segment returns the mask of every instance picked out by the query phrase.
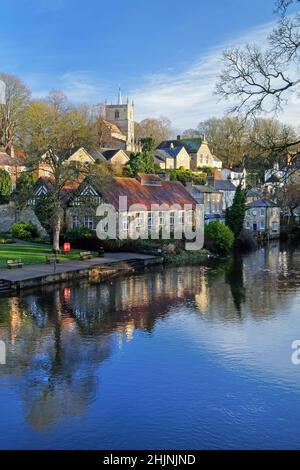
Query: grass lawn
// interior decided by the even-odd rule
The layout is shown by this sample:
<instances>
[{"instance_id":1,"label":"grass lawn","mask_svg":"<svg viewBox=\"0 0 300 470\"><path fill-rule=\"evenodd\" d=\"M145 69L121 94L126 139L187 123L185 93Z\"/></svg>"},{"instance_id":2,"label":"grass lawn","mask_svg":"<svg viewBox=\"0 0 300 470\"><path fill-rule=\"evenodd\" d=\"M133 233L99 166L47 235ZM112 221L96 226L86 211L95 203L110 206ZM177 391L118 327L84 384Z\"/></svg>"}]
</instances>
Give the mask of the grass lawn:
<instances>
[{"instance_id":1,"label":"grass lawn","mask_svg":"<svg viewBox=\"0 0 300 470\"><path fill-rule=\"evenodd\" d=\"M21 258L24 265L31 265L40 263L45 264L46 259L45 258L46 255L52 254L52 248L50 245L42 244L20 244L17 243L9 245L0 245L0 268L7 268L7 260L12 259ZM70 260L75 259L79 259L79 254L81 250L71 250L70 255L62 255L64 254L58 256L61 262Z\"/></svg>"}]
</instances>

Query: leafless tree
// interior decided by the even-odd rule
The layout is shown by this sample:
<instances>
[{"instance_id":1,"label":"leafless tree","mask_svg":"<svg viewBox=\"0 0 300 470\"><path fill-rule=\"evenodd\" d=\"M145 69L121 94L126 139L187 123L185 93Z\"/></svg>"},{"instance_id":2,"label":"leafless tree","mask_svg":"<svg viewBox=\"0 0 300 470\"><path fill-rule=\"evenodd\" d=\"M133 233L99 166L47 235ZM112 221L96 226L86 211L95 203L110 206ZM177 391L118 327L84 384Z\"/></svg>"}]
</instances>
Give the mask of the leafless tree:
<instances>
[{"instance_id":1,"label":"leafless tree","mask_svg":"<svg viewBox=\"0 0 300 470\"><path fill-rule=\"evenodd\" d=\"M299 0L278 0L276 4L276 9L281 15L276 26L267 39L267 47L264 49L256 45L248 44L244 47L226 50L223 55L224 66L215 90L224 99L234 101L229 111L251 117L264 113L277 113L287 105L289 97L293 94L300 96L300 77L299 72L300 58L299 54L300 48L300 12L287 16L288 7L299 2ZM287 143L287 147L300 143L299 135L294 141Z\"/></svg>"},{"instance_id":2,"label":"leafless tree","mask_svg":"<svg viewBox=\"0 0 300 470\"><path fill-rule=\"evenodd\" d=\"M23 117L23 113L26 106L29 101L30 96L30 92L26 86L16 77L5 73L0 73L0 79L5 83L4 96L4 103L0 105L0 145L2 145L6 151L11 149L18 136L18 130Z\"/></svg>"}]
</instances>

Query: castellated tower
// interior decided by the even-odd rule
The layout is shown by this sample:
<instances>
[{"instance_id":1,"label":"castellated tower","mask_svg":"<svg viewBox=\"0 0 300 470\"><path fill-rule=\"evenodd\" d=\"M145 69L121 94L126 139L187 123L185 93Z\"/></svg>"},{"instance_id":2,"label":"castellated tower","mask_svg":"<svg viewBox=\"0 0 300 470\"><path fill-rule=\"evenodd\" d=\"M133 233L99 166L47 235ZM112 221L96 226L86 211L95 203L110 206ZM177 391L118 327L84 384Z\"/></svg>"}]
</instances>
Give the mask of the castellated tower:
<instances>
[{"instance_id":1,"label":"castellated tower","mask_svg":"<svg viewBox=\"0 0 300 470\"><path fill-rule=\"evenodd\" d=\"M125 150L130 151L135 151L134 126L134 105L133 101L130 105L128 98L126 104L123 104L121 91L119 88L118 99L118 104L105 105L105 118L106 120L115 124L126 138L126 146Z\"/></svg>"}]
</instances>

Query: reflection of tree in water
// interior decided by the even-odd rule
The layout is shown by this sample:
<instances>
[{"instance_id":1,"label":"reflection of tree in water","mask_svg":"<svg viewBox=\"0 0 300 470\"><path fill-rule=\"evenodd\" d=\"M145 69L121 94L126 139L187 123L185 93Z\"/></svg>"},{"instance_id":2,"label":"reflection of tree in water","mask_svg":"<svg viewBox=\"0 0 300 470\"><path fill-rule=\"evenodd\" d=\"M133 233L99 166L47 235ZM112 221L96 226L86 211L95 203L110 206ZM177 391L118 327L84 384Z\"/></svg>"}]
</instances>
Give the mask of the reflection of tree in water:
<instances>
[{"instance_id":1,"label":"reflection of tree in water","mask_svg":"<svg viewBox=\"0 0 300 470\"><path fill-rule=\"evenodd\" d=\"M85 413L86 409L99 390L98 377L98 368L113 352L114 338L132 340L136 329L151 333L158 321L163 321L179 309L197 308L202 318L212 322L219 321L243 321L240 315L242 303L245 303L245 312L257 320L266 318L278 310L272 307L280 301L277 265L273 265L275 253L269 258L265 252L256 252L244 259L235 259L218 268L207 270L197 266L165 269L117 279L95 285L61 286L47 288L24 296L1 300L0 332L8 347L8 365L0 367L0 376L11 377L20 384L20 392L25 405L25 412L28 420L37 430L55 423L60 419ZM286 266L292 267L292 260L282 253L282 274ZM245 286L247 290L247 302L245 296ZM282 301L288 300L282 296Z\"/></svg>"},{"instance_id":2,"label":"reflection of tree in water","mask_svg":"<svg viewBox=\"0 0 300 470\"><path fill-rule=\"evenodd\" d=\"M229 264L225 272L225 281L229 284L234 303L234 304L239 315L241 314L241 306L245 301L245 292L243 270L243 260L240 256L236 256L231 259Z\"/></svg>"},{"instance_id":3,"label":"reflection of tree in water","mask_svg":"<svg viewBox=\"0 0 300 470\"><path fill-rule=\"evenodd\" d=\"M98 365L111 355L111 342L108 336L100 339L96 337L82 338L76 326L74 319L64 314L64 308L61 290L55 290L50 294L25 298L19 302L19 314L21 321L18 338L14 346L7 336L9 346L7 366L0 373L16 376L21 375L20 386L20 391L25 407L25 412L28 420L35 428L40 429L47 425L52 424L62 417L79 415L84 413L88 404L92 401L97 392L98 382L96 370ZM38 321L42 320L43 312L47 322L42 321L43 327L37 327L33 317ZM33 316L29 317L31 306L33 310ZM31 328L26 327L31 323Z\"/></svg>"}]
</instances>

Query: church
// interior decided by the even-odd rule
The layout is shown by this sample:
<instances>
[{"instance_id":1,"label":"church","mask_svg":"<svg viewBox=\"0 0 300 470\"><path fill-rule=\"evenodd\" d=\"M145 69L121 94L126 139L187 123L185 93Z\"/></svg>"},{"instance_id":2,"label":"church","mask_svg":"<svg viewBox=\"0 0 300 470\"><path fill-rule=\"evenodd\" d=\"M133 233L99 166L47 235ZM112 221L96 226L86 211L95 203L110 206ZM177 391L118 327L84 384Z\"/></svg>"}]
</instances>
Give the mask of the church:
<instances>
[{"instance_id":1,"label":"church","mask_svg":"<svg viewBox=\"0 0 300 470\"><path fill-rule=\"evenodd\" d=\"M138 151L138 146L135 141L134 130L135 123L134 122L134 102L129 103L128 97L125 105L123 102L121 90L119 89L117 104L109 104L105 103L104 117L101 121L101 127L100 131L101 135L101 147L104 149L121 149L125 151L132 152Z\"/></svg>"}]
</instances>

